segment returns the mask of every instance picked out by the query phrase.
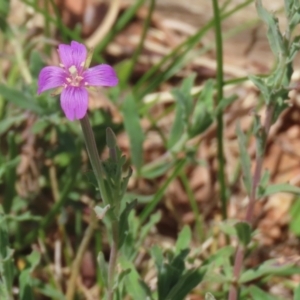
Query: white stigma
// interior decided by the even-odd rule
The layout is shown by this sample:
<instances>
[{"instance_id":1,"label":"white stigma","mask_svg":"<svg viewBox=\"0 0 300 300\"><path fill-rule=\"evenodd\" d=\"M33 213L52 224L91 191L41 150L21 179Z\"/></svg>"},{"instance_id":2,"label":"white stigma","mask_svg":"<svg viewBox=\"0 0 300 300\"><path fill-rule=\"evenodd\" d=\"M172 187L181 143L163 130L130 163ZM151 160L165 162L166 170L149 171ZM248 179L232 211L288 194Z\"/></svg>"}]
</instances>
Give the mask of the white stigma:
<instances>
[{"instance_id":1,"label":"white stigma","mask_svg":"<svg viewBox=\"0 0 300 300\"><path fill-rule=\"evenodd\" d=\"M78 73L76 66L73 65L68 69L71 75L74 76L75 74L75 77Z\"/></svg>"}]
</instances>

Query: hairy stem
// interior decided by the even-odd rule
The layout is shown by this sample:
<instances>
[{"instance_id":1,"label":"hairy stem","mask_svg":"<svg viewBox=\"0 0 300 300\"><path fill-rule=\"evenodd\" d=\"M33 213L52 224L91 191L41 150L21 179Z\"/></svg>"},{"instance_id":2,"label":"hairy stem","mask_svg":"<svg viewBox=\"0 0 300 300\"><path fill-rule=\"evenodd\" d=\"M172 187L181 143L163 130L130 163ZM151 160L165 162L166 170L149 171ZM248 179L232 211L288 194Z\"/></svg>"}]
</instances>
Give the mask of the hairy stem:
<instances>
[{"instance_id":1,"label":"hairy stem","mask_svg":"<svg viewBox=\"0 0 300 300\"><path fill-rule=\"evenodd\" d=\"M85 117L80 120L80 121L87 150L91 165L92 165L93 171L96 177L96 178L101 195L101 197L105 205L108 205L109 203L108 195L107 195L104 182L104 172L103 168L102 163L99 156L95 140L91 125L87 115L85 115Z\"/></svg>"},{"instance_id":2,"label":"hairy stem","mask_svg":"<svg viewBox=\"0 0 300 300\"><path fill-rule=\"evenodd\" d=\"M249 202L246 213L245 221L252 225L253 221L253 213L256 199L257 189L259 185L261 179L263 163L264 156L267 140L272 122L274 111L274 105L269 104L266 109L266 116L264 124L262 129L264 137L263 143L263 149L262 153L256 153L256 160L252 183L251 191L249 197ZM230 288L228 300L234 300L238 299L238 285L237 283L240 276L241 271L245 254L245 250L243 246L239 245L236 252L234 263L234 268L233 272L234 276L234 280Z\"/></svg>"}]
</instances>

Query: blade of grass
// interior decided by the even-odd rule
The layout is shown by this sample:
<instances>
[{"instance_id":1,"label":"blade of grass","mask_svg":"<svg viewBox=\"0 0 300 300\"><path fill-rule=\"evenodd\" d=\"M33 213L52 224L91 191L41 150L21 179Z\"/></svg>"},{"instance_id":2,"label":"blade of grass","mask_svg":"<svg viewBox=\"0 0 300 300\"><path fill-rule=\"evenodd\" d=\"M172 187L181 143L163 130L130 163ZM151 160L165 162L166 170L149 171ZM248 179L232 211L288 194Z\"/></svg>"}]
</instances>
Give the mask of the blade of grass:
<instances>
[{"instance_id":1,"label":"blade of grass","mask_svg":"<svg viewBox=\"0 0 300 300\"><path fill-rule=\"evenodd\" d=\"M152 200L144 209L140 215L140 221L141 223L145 222L145 221L154 210L163 196L166 190L169 185L179 174L182 169L185 165L186 164L186 160L184 159L180 159L182 160L178 160L172 173L164 182L163 184L157 192Z\"/></svg>"},{"instance_id":2,"label":"blade of grass","mask_svg":"<svg viewBox=\"0 0 300 300\"><path fill-rule=\"evenodd\" d=\"M156 73L165 66L168 61L171 61L170 65L167 67L170 68L178 63L178 60L183 60L182 56L186 55L192 47L198 43L200 38L209 30L214 26L214 18L207 23L195 34L187 39L167 55L163 57L161 61L152 67L148 72L144 74L141 78L136 84L134 88L134 92L138 93L140 98L147 94L157 87L157 85L161 82L161 78L166 78L165 73L169 71L167 70L160 75ZM225 13L220 16L221 21L226 19L241 9L253 2L253 0L248 0L238 5L231 10ZM146 86L148 87L144 90L140 91L143 85L146 81L150 81L150 87ZM177 59L174 58L177 56ZM179 52L183 51L183 53Z\"/></svg>"},{"instance_id":3,"label":"blade of grass","mask_svg":"<svg viewBox=\"0 0 300 300\"><path fill-rule=\"evenodd\" d=\"M101 42L98 46L95 47L94 57L96 54L96 60L100 58L98 53L101 53L110 42L116 35L118 33L127 25L134 16L139 8L144 4L145 0L137 0L135 4L129 7L120 17L115 25L112 29ZM97 53L98 54L98 58L97 55Z\"/></svg>"},{"instance_id":4,"label":"blade of grass","mask_svg":"<svg viewBox=\"0 0 300 300\"><path fill-rule=\"evenodd\" d=\"M71 29L70 29L63 24L61 20L61 16L59 15L59 11L55 4L53 7L56 14L56 18L52 17L51 16L47 10L41 8L30 1L28 0L23 0L24 3L34 9L35 13L39 13L43 15L44 19L54 24L62 35L63 39L65 40L69 39L76 40L80 40L80 37L76 34L77 32Z\"/></svg>"},{"instance_id":5,"label":"blade of grass","mask_svg":"<svg viewBox=\"0 0 300 300\"><path fill-rule=\"evenodd\" d=\"M148 12L148 13L144 22L144 24L141 37L138 45L133 55L131 60L131 64L128 70L127 79L128 80L132 74L137 61L140 54L143 48L144 43L146 36L146 35L150 26L151 19L155 6L155 0L151 0L150 6Z\"/></svg>"}]
</instances>

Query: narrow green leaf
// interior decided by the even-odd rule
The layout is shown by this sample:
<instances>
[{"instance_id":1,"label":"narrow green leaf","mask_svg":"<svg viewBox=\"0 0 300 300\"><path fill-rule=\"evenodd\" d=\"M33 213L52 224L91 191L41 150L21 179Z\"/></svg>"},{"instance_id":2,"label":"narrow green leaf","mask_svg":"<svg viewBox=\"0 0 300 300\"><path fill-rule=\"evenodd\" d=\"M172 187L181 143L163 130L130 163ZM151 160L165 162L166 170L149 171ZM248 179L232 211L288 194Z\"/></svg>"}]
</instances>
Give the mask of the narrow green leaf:
<instances>
[{"instance_id":1,"label":"narrow green leaf","mask_svg":"<svg viewBox=\"0 0 300 300\"><path fill-rule=\"evenodd\" d=\"M300 22L300 16L299 9L298 11L294 13L292 17L289 21L289 25L290 31L293 31L295 28Z\"/></svg>"},{"instance_id":2,"label":"narrow green leaf","mask_svg":"<svg viewBox=\"0 0 300 300\"><path fill-rule=\"evenodd\" d=\"M292 42L289 49L289 55L287 63L288 61L288 63L292 62L299 51L300 49L300 36L296 36Z\"/></svg>"},{"instance_id":3,"label":"narrow green leaf","mask_svg":"<svg viewBox=\"0 0 300 300\"><path fill-rule=\"evenodd\" d=\"M143 150L144 134L142 130L139 118L138 111L133 95L128 95L125 99L122 108L124 119L124 123L125 129L129 136L131 149L131 156L133 163L138 170L140 169L143 163Z\"/></svg>"},{"instance_id":4,"label":"narrow green leaf","mask_svg":"<svg viewBox=\"0 0 300 300\"><path fill-rule=\"evenodd\" d=\"M184 275L182 275L177 283L172 289L165 299L166 300L184 300L187 295L201 282L205 274L205 270L204 269L200 269L198 270L191 270L187 271Z\"/></svg>"},{"instance_id":5,"label":"narrow green leaf","mask_svg":"<svg viewBox=\"0 0 300 300\"><path fill-rule=\"evenodd\" d=\"M97 255L97 260L100 272L99 275L100 273L101 280L105 287L109 286L108 285L108 268L107 263L102 252L99 252L98 257Z\"/></svg>"},{"instance_id":6,"label":"narrow green leaf","mask_svg":"<svg viewBox=\"0 0 300 300\"><path fill-rule=\"evenodd\" d=\"M269 170L265 170L265 172L264 172L259 184L257 191L257 198L262 198L265 192L265 191L270 179L270 174Z\"/></svg>"},{"instance_id":7,"label":"narrow green leaf","mask_svg":"<svg viewBox=\"0 0 300 300\"><path fill-rule=\"evenodd\" d=\"M124 285L128 294L133 298L131 299L135 300L147 299L147 294L145 290L141 285L140 283L141 279L140 276L136 270L134 264L126 258L124 256L120 256L120 261L119 259L122 268L125 269L129 269L131 270L129 274L124 278Z\"/></svg>"},{"instance_id":8,"label":"narrow green leaf","mask_svg":"<svg viewBox=\"0 0 300 300\"><path fill-rule=\"evenodd\" d=\"M187 108L185 105L186 98L182 91L178 89L173 89L172 93L176 101L175 112L175 118L173 123L168 141L168 149L172 149L181 139L188 125L188 115Z\"/></svg>"},{"instance_id":9,"label":"narrow green leaf","mask_svg":"<svg viewBox=\"0 0 300 300\"><path fill-rule=\"evenodd\" d=\"M248 292L251 297L251 299L256 300L278 300L278 298L267 293L261 289L257 286L252 285L248 288Z\"/></svg>"},{"instance_id":10,"label":"narrow green leaf","mask_svg":"<svg viewBox=\"0 0 300 300\"><path fill-rule=\"evenodd\" d=\"M161 219L161 215L162 215L160 211L158 211L151 215L149 221L141 227L139 238L138 245L142 245L142 244L144 240L147 236L149 234L150 230L154 228L156 225Z\"/></svg>"},{"instance_id":11,"label":"narrow green leaf","mask_svg":"<svg viewBox=\"0 0 300 300\"><path fill-rule=\"evenodd\" d=\"M243 179L248 195L250 195L252 184L251 164L251 160L247 151L247 140L242 130L241 129L239 124L237 124L236 133L237 131L238 142L239 146L241 163L243 174Z\"/></svg>"},{"instance_id":12,"label":"narrow green leaf","mask_svg":"<svg viewBox=\"0 0 300 300\"><path fill-rule=\"evenodd\" d=\"M116 137L113 131L109 126L107 129L106 127L106 143L108 147L108 148L113 149L117 147L117 142Z\"/></svg>"},{"instance_id":13,"label":"narrow green leaf","mask_svg":"<svg viewBox=\"0 0 300 300\"><path fill-rule=\"evenodd\" d=\"M288 262L284 264L274 259L263 262L258 268L254 269L249 269L242 274L240 278L239 282L243 284L254 280L257 280L264 277L273 275L274 276L290 276L290 275L299 273L300 269L300 267L295 266L297 263L297 261L292 262L286 261Z\"/></svg>"},{"instance_id":14,"label":"narrow green leaf","mask_svg":"<svg viewBox=\"0 0 300 300\"><path fill-rule=\"evenodd\" d=\"M33 272L35 268L36 268L39 263L41 259L41 253L35 250L31 252L26 258L26 260L28 264L28 270L31 272Z\"/></svg>"},{"instance_id":15,"label":"narrow green leaf","mask_svg":"<svg viewBox=\"0 0 300 300\"><path fill-rule=\"evenodd\" d=\"M270 46L272 51L276 57L283 57L286 51L284 43L284 40L281 33L279 29L278 20L277 18L270 13L262 6L262 0L258 0L254 3L256 3L256 7L259 17L266 23L268 27L268 31L267 34Z\"/></svg>"},{"instance_id":16,"label":"narrow green leaf","mask_svg":"<svg viewBox=\"0 0 300 300\"><path fill-rule=\"evenodd\" d=\"M290 210L290 214L291 218L289 225L290 229L295 235L300 236L300 197L297 197L294 202Z\"/></svg>"},{"instance_id":17,"label":"narrow green leaf","mask_svg":"<svg viewBox=\"0 0 300 300\"><path fill-rule=\"evenodd\" d=\"M212 124L213 120L212 113L213 115L213 101L214 81L209 79L205 84L202 91L199 96L192 116L189 128L189 134L190 138L192 138L199 134L203 132Z\"/></svg>"},{"instance_id":18,"label":"narrow green leaf","mask_svg":"<svg viewBox=\"0 0 300 300\"><path fill-rule=\"evenodd\" d=\"M267 187L266 188L263 195L261 196L265 197L276 193L282 193L280 192L288 193L299 194L300 196L300 188L286 183L284 183L282 184L270 185Z\"/></svg>"},{"instance_id":19,"label":"narrow green leaf","mask_svg":"<svg viewBox=\"0 0 300 300\"><path fill-rule=\"evenodd\" d=\"M128 233L128 227L129 229L128 220L128 216L130 212L137 204L137 200L135 200L130 203L127 203L126 206L120 216L119 225L119 242L118 246L120 249L123 244Z\"/></svg>"},{"instance_id":20,"label":"narrow green leaf","mask_svg":"<svg viewBox=\"0 0 300 300\"><path fill-rule=\"evenodd\" d=\"M182 144L182 139L186 139L184 134L188 128L189 120L189 116L191 115L193 107L193 98L191 94L192 87L194 82L195 76L193 73L192 75L185 79L182 83L181 87L178 89L174 89L172 92L176 102L175 111L175 117L168 142L168 149L172 148L176 145Z\"/></svg>"},{"instance_id":21,"label":"narrow green leaf","mask_svg":"<svg viewBox=\"0 0 300 300\"><path fill-rule=\"evenodd\" d=\"M234 225L236 226L234 226L237 232L237 237L238 235L239 240L245 247L249 244L251 240L251 236L252 230L250 224L246 222L239 222Z\"/></svg>"},{"instance_id":22,"label":"narrow green leaf","mask_svg":"<svg viewBox=\"0 0 300 300\"><path fill-rule=\"evenodd\" d=\"M140 280L139 282L141 287L142 287L147 296L147 298L145 299L149 300L153 300L152 293L150 288L144 281Z\"/></svg>"},{"instance_id":23,"label":"narrow green leaf","mask_svg":"<svg viewBox=\"0 0 300 300\"><path fill-rule=\"evenodd\" d=\"M270 101L271 94L271 90L264 79L254 75L249 75L248 77L257 88L259 89L267 103L271 102Z\"/></svg>"},{"instance_id":24,"label":"narrow green leaf","mask_svg":"<svg viewBox=\"0 0 300 300\"><path fill-rule=\"evenodd\" d=\"M60 300L65 300L65 296L63 295L61 291L60 291L51 284L44 284L46 283L36 278L32 279L34 288L38 290L38 292L45 296L46 296L51 299Z\"/></svg>"},{"instance_id":25,"label":"narrow green leaf","mask_svg":"<svg viewBox=\"0 0 300 300\"><path fill-rule=\"evenodd\" d=\"M154 165L150 164L151 165L144 165L141 170L141 175L143 178L152 179L156 178L164 174L166 174L169 169L173 166L174 166L174 162L172 161L165 161Z\"/></svg>"},{"instance_id":26,"label":"narrow green leaf","mask_svg":"<svg viewBox=\"0 0 300 300\"><path fill-rule=\"evenodd\" d=\"M24 114L25 115L21 114L23 115L19 115L11 117L7 117L0 121L0 135L1 135L8 131L8 129L14 125L15 126L17 126L26 119L26 115Z\"/></svg>"},{"instance_id":27,"label":"narrow green leaf","mask_svg":"<svg viewBox=\"0 0 300 300\"><path fill-rule=\"evenodd\" d=\"M185 225L179 234L176 242L175 249L176 249L175 254L179 254L182 250L190 248L191 239L192 237L191 230L189 226Z\"/></svg>"},{"instance_id":28,"label":"narrow green leaf","mask_svg":"<svg viewBox=\"0 0 300 300\"><path fill-rule=\"evenodd\" d=\"M285 11L286 13L287 18L291 17L290 16L290 12L292 11L292 7L294 0L284 0Z\"/></svg>"},{"instance_id":29,"label":"narrow green leaf","mask_svg":"<svg viewBox=\"0 0 300 300\"><path fill-rule=\"evenodd\" d=\"M118 288L123 282L126 277L131 271L130 267L129 269L128 267L127 269L123 270L119 273L116 281L114 286L114 290L117 290Z\"/></svg>"},{"instance_id":30,"label":"narrow green leaf","mask_svg":"<svg viewBox=\"0 0 300 300\"><path fill-rule=\"evenodd\" d=\"M26 268L21 273L19 277L19 285L20 291L19 296L19 300L33 300L35 299L32 288L32 280L30 272L30 270Z\"/></svg>"},{"instance_id":31,"label":"narrow green leaf","mask_svg":"<svg viewBox=\"0 0 300 300\"><path fill-rule=\"evenodd\" d=\"M150 253L155 262L156 265L158 269L162 267L164 260L164 259L161 248L160 248L156 245L154 246L150 249Z\"/></svg>"},{"instance_id":32,"label":"narrow green leaf","mask_svg":"<svg viewBox=\"0 0 300 300\"><path fill-rule=\"evenodd\" d=\"M11 88L6 85L2 84L0 84L0 95L1 95L8 101L23 109L32 111L38 114L42 114L42 110L40 106L38 106L36 102L34 102L32 97L30 97L23 92L16 89Z\"/></svg>"}]
</instances>

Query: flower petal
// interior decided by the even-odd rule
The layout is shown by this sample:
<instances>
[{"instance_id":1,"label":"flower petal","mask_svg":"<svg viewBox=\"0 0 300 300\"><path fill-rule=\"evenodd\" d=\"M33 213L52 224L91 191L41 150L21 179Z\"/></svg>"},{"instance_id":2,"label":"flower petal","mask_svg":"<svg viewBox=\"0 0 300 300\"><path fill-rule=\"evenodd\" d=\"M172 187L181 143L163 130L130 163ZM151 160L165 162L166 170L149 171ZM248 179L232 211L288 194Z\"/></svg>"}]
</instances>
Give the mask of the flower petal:
<instances>
[{"instance_id":1,"label":"flower petal","mask_svg":"<svg viewBox=\"0 0 300 300\"><path fill-rule=\"evenodd\" d=\"M100 65L98 65L94 67L87 69L83 74L83 80L85 84L92 86L114 86L118 84L118 79L116 74L114 70L111 66L104 64Z\"/></svg>"},{"instance_id":2,"label":"flower petal","mask_svg":"<svg viewBox=\"0 0 300 300\"><path fill-rule=\"evenodd\" d=\"M47 90L60 87L64 85L65 83L66 74L65 72L62 68L54 66L48 66L43 68L39 74L38 83L38 94L39 94Z\"/></svg>"},{"instance_id":3,"label":"flower petal","mask_svg":"<svg viewBox=\"0 0 300 300\"><path fill-rule=\"evenodd\" d=\"M75 41L71 41L71 45L61 44L58 46L58 50L61 62L67 70L72 66L76 66L78 71L82 70L86 60L87 52L86 47L82 44L79 43Z\"/></svg>"},{"instance_id":4,"label":"flower petal","mask_svg":"<svg viewBox=\"0 0 300 300\"><path fill-rule=\"evenodd\" d=\"M86 114L88 106L88 93L86 89L82 87L77 87L69 86L62 91L60 100L61 106L67 118L72 121L75 119L82 119Z\"/></svg>"}]
</instances>

